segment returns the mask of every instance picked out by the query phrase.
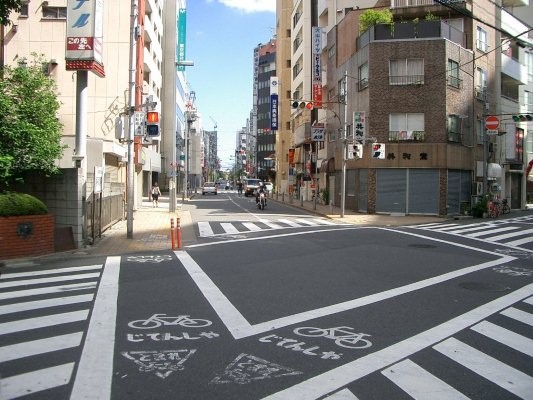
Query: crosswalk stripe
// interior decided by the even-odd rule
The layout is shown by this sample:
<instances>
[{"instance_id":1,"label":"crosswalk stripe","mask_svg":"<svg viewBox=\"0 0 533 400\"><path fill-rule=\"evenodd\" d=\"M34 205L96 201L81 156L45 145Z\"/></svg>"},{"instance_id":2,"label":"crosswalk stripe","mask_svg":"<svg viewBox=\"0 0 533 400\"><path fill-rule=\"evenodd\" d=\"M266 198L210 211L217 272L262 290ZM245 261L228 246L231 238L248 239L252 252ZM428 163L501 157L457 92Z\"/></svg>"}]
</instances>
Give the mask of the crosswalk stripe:
<instances>
[{"instance_id":1,"label":"crosswalk stripe","mask_svg":"<svg viewBox=\"0 0 533 400\"><path fill-rule=\"evenodd\" d=\"M47 278L40 278L32 279L20 280L5 282L0 282L0 288L8 288L20 286L28 286L49 283L53 283L62 281L66 281L86 279L97 278L100 276L100 272L95 273L91 273L70 275L65 275Z\"/></svg>"},{"instance_id":2,"label":"crosswalk stripe","mask_svg":"<svg viewBox=\"0 0 533 400\"><path fill-rule=\"evenodd\" d=\"M469 328L487 337L532 357L533 357L533 340L509 330L487 321L483 321Z\"/></svg>"},{"instance_id":3,"label":"crosswalk stripe","mask_svg":"<svg viewBox=\"0 0 533 400\"><path fill-rule=\"evenodd\" d=\"M504 235L495 236L490 238L490 241L497 241L507 239L513 237L519 236L528 235L533 233L533 229L529 229L527 230L522 230Z\"/></svg>"},{"instance_id":4,"label":"crosswalk stripe","mask_svg":"<svg viewBox=\"0 0 533 400\"><path fill-rule=\"evenodd\" d=\"M57 274L62 274L74 272L93 270L98 269L102 270L102 265L91 265L85 266L62 268L47 270L37 271L17 272L5 273L0 276L0 280L14 278L38 276Z\"/></svg>"},{"instance_id":5,"label":"crosswalk stripe","mask_svg":"<svg viewBox=\"0 0 533 400\"><path fill-rule=\"evenodd\" d=\"M296 217L295 221L301 224L311 226L316 226L319 225L315 222L307 219L297 218Z\"/></svg>"},{"instance_id":6,"label":"crosswalk stripe","mask_svg":"<svg viewBox=\"0 0 533 400\"><path fill-rule=\"evenodd\" d=\"M231 234L238 234L239 232L232 223L221 223L221 226L226 233Z\"/></svg>"},{"instance_id":7,"label":"crosswalk stripe","mask_svg":"<svg viewBox=\"0 0 533 400\"><path fill-rule=\"evenodd\" d=\"M279 219L278 221L285 224L290 226L293 227L301 227L301 225L291 220L287 219Z\"/></svg>"},{"instance_id":8,"label":"crosswalk stripe","mask_svg":"<svg viewBox=\"0 0 533 400\"><path fill-rule=\"evenodd\" d=\"M392 366L380 372L413 398L416 399L449 400L468 400L468 398L458 391L443 381L428 372L415 363L407 359Z\"/></svg>"},{"instance_id":9,"label":"crosswalk stripe","mask_svg":"<svg viewBox=\"0 0 533 400\"><path fill-rule=\"evenodd\" d=\"M332 221L325 219L315 218L311 219L319 224L324 225L336 225L336 223Z\"/></svg>"},{"instance_id":10,"label":"crosswalk stripe","mask_svg":"<svg viewBox=\"0 0 533 400\"><path fill-rule=\"evenodd\" d=\"M0 380L0 392L2 400L10 400L19 397L60 386L65 385L70 381L75 363L69 363L61 365L9 377Z\"/></svg>"},{"instance_id":11,"label":"crosswalk stripe","mask_svg":"<svg viewBox=\"0 0 533 400\"><path fill-rule=\"evenodd\" d=\"M462 342L454 338L450 338L432 347L454 361L464 366L479 375L491 381L499 386L521 398L528 399L532 399L533 387L533 378L522 372Z\"/></svg>"},{"instance_id":12,"label":"crosswalk stripe","mask_svg":"<svg viewBox=\"0 0 533 400\"><path fill-rule=\"evenodd\" d=\"M461 234L465 234L468 235L470 231L471 232L480 231L484 231L491 228L491 225L475 225L477 226L469 227L463 227L459 229L456 229L447 231L447 233Z\"/></svg>"},{"instance_id":13,"label":"crosswalk stripe","mask_svg":"<svg viewBox=\"0 0 533 400\"><path fill-rule=\"evenodd\" d=\"M85 282L74 284L46 287L33 289L13 291L9 291L0 293L0 300L8 299L45 294L58 293L64 294L65 292L79 290L96 289L96 282Z\"/></svg>"},{"instance_id":14,"label":"crosswalk stripe","mask_svg":"<svg viewBox=\"0 0 533 400\"><path fill-rule=\"evenodd\" d=\"M215 234L214 233L209 223L210 222L198 222L199 234L199 236L204 237L208 236L212 236Z\"/></svg>"},{"instance_id":15,"label":"crosswalk stripe","mask_svg":"<svg viewBox=\"0 0 533 400\"><path fill-rule=\"evenodd\" d=\"M527 243L533 242L533 236L528 236L528 237L520 239L514 241L506 242L504 243L508 246L520 246Z\"/></svg>"},{"instance_id":16,"label":"crosswalk stripe","mask_svg":"<svg viewBox=\"0 0 533 400\"><path fill-rule=\"evenodd\" d=\"M245 226L249 231L258 232L256 231L261 231L262 229L254 223L250 222L243 222L243 226Z\"/></svg>"},{"instance_id":17,"label":"crosswalk stripe","mask_svg":"<svg viewBox=\"0 0 533 400\"><path fill-rule=\"evenodd\" d=\"M3 362L46 353L80 346L83 335L82 331L73 333L25 342L7 346L0 347L0 362Z\"/></svg>"},{"instance_id":18,"label":"crosswalk stripe","mask_svg":"<svg viewBox=\"0 0 533 400\"><path fill-rule=\"evenodd\" d=\"M0 307L0 315L4 315L12 313L45 308L51 307L62 306L68 304L73 304L92 301L94 294L85 294L83 295L78 295L74 296L53 298L27 302L17 303L1 306Z\"/></svg>"},{"instance_id":19,"label":"crosswalk stripe","mask_svg":"<svg viewBox=\"0 0 533 400\"><path fill-rule=\"evenodd\" d=\"M434 223L436 224L425 225L421 225L426 229L431 228L436 228L440 231L441 230L453 229L458 227L461 226L455 223L445 224Z\"/></svg>"},{"instance_id":20,"label":"crosswalk stripe","mask_svg":"<svg viewBox=\"0 0 533 400\"><path fill-rule=\"evenodd\" d=\"M259 223L260 222L264 224L272 229L281 229L284 228L280 225L274 223L268 220L264 219L259 219Z\"/></svg>"},{"instance_id":21,"label":"crosswalk stripe","mask_svg":"<svg viewBox=\"0 0 533 400\"><path fill-rule=\"evenodd\" d=\"M533 297L530 297L526 299L523 301L528 304L533 305Z\"/></svg>"},{"instance_id":22,"label":"crosswalk stripe","mask_svg":"<svg viewBox=\"0 0 533 400\"><path fill-rule=\"evenodd\" d=\"M499 312L503 315L516 320L523 323L533 326L533 314L523 311L513 307L511 307Z\"/></svg>"},{"instance_id":23,"label":"crosswalk stripe","mask_svg":"<svg viewBox=\"0 0 533 400\"><path fill-rule=\"evenodd\" d=\"M90 310L80 310L78 311L56 314L26 319L3 323L0 324L0 335L3 335L17 332L63 324L68 323L81 321L87 319Z\"/></svg>"},{"instance_id":24,"label":"crosswalk stripe","mask_svg":"<svg viewBox=\"0 0 533 400\"><path fill-rule=\"evenodd\" d=\"M491 235L496 233L510 231L518 229L522 229L519 227L510 226L506 226L504 227L491 229L482 232L472 233L467 234L467 236L472 237L477 237Z\"/></svg>"},{"instance_id":25,"label":"crosswalk stripe","mask_svg":"<svg viewBox=\"0 0 533 400\"><path fill-rule=\"evenodd\" d=\"M359 400L350 390L346 389L342 389L342 390L328 396L327 399L330 400Z\"/></svg>"}]
</instances>

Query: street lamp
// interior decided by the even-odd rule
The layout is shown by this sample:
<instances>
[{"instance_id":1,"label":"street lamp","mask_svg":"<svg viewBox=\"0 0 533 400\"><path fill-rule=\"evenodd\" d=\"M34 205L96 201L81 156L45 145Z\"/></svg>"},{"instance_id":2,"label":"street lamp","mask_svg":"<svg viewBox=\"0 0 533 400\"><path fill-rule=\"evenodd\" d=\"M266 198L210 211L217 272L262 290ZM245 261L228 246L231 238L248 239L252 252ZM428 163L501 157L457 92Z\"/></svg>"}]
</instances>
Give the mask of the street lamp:
<instances>
[{"instance_id":1,"label":"street lamp","mask_svg":"<svg viewBox=\"0 0 533 400\"><path fill-rule=\"evenodd\" d=\"M176 133L177 129L173 129L174 132L172 142L171 158L172 172L170 177L169 186L169 212L176 212L176 190L177 186L176 181L176 176L177 172L176 168L177 164L176 139ZM174 66L179 67L194 66L193 61L188 61L184 60L182 61L176 61ZM176 98L176 82L174 82L174 103ZM175 115L173 120L176 121Z\"/></svg>"}]
</instances>

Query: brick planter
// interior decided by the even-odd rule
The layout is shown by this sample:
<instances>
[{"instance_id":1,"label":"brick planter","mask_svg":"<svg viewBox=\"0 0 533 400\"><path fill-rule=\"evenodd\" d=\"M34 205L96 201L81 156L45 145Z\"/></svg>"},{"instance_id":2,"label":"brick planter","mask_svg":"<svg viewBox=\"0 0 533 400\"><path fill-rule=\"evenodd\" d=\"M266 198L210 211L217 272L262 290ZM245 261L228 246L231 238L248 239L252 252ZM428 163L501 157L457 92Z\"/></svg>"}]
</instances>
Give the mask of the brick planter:
<instances>
[{"instance_id":1,"label":"brick planter","mask_svg":"<svg viewBox=\"0 0 533 400\"><path fill-rule=\"evenodd\" d=\"M17 216L9 217L0 217L0 259L4 259L42 255L54 252L54 216L50 214L42 215Z\"/></svg>"}]
</instances>

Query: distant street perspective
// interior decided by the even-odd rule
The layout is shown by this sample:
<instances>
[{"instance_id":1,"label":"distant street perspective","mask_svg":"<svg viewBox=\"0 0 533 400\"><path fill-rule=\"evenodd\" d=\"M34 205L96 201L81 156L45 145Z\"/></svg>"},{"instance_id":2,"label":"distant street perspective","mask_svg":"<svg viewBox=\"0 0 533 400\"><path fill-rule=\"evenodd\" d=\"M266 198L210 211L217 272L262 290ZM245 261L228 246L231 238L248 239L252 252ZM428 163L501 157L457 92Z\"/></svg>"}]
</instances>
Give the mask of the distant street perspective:
<instances>
[{"instance_id":1,"label":"distant street perspective","mask_svg":"<svg viewBox=\"0 0 533 400\"><path fill-rule=\"evenodd\" d=\"M73 0L50 1L0 0L0 400L533 400L533 8L529 0Z\"/></svg>"}]
</instances>

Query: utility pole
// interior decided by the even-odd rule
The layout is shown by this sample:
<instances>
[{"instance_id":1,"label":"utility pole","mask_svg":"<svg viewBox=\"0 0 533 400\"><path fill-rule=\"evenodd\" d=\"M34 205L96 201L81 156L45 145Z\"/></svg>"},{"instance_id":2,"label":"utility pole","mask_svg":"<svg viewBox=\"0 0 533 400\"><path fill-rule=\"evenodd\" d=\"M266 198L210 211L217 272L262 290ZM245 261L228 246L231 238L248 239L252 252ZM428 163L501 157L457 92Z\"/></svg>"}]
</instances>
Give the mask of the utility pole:
<instances>
[{"instance_id":1,"label":"utility pole","mask_svg":"<svg viewBox=\"0 0 533 400\"><path fill-rule=\"evenodd\" d=\"M126 195L127 209L127 239L133 239L133 214L134 192L134 122L135 100L135 84L136 62L137 20L138 0L131 0L130 43L130 54L129 65L130 69L129 92L129 111L128 148L127 181L127 191Z\"/></svg>"},{"instance_id":2,"label":"utility pole","mask_svg":"<svg viewBox=\"0 0 533 400\"><path fill-rule=\"evenodd\" d=\"M347 106L348 96L347 77L348 79L347 71L345 71L342 87L342 92L344 107L344 118L342 134L342 161L341 194L341 211L340 216L342 219L345 215L345 202L346 180L346 164L347 142Z\"/></svg>"}]
</instances>

